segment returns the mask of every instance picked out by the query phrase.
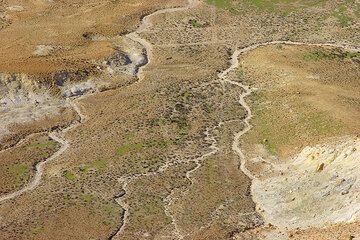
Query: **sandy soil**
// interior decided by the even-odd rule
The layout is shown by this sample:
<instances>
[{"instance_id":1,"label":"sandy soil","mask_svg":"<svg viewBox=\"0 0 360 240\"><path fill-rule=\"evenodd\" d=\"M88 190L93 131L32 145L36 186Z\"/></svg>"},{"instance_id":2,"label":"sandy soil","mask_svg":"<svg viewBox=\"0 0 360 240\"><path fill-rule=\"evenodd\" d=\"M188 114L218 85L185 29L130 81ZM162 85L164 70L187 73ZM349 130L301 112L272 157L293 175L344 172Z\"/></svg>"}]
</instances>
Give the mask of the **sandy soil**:
<instances>
[{"instance_id":1,"label":"sandy soil","mask_svg":"<svg viewBox=\"0 0 360 240\"><path fill-rule=\"evenodd\" d=\"M254 129L243 142L247 147L246 154L249 160L246 164L254 176L252 184L252 197L265 221L273 226L272 230L266 229L260 238L269 239L273 238L286 239L296 236L300 239L305 236L311 239L348 239L355 234L357 230L352 223L358 219L358 195L356 161L358 153L358 126L356 117L359 113L357 104L358 94L358 64L355 59L338 57L326 58L324 54L321 59L309 57L318 52L332 53L340 51L335 49L301 46L278 45L259 48L244 56L241 64L244 76L258 89L251 99L254 113ZM322 226L331 229L334 238L320 233ZM350 224L336 226L337 222ZM319 229L317 234L313 235L315 229ZM340 73L334 69L343 69ZM350 97L354 101L347 101Z\"/></svg>"},{"instance_id":2,"label":"sandy soil","mask_svg":"<svg viewBox=\"0 0 360 240\"><path fill-rule=\"evenodd\" d=\"M139 24L139 16L145 15L158 8L167 8L174 5L181 5L184 1L164 1L160 0L142 1L127 1L123 2L98 0L86 1L18 1L8 0L1 3L6 9L5 13L7 17L11 21L11 25L2 30L0 34L1 48L0 68L2 72L15 73L29 73L34 74L51 73L63 70L75 70L88 67L94 60L106 57L114 52L114 47L110 39L119 34L131 31Z\"/></svg>"},{"instance_id":3,"label":"sandy soil","mask_svg":"<svg viewBox=\"0 0 360 240\"><path fill-rule=\"evenodd\" d=\"M159 1L143 2L139 1L115 2L68 3L64 0L60 8L58 3L37 2L38 6L31 8L25 7L36 2L16 4L23 7L10 7L14 22L3 32L11 35L24 25L23 20L48 24L47 17L65 19L65 24L55 24L54 29L66 27L72 32L56 35L60 41L51 42L36 38L36 43L24 44L23 53L35 60L24 63L14 49L8 46L4 51L14 51L13 62L2 64L10 71L18 69L33 74L46 74L75 66L81 74L74 74L69 85L60 86L56 92L76 93L84 87L95 86L84 98L67 100L75 111L77 121L72 121L63 128L50 132L53 139L62 144L62 148L37 169L40 177L24 191L13 195L9 201L2 201L0 207L0 239L47 239L50 235L55 239L252 239L260 238L276 239L305 236L312 239L326 238L328 233L322 233L320 228L286 230L268 225L268 218L253 199L251 181L282 178L268 171L272 159L280 166L286 160L275 156L291 156L304 148L299 142L306 139L311 151L316 152L324 146L330 149L333 145L316 145L316 136L321 139L358 128L356 122L344 116L350 106L356 106L357 92L355 77L359 75L352 59L342 59L326 64L301 60L290 62L287 51L293 51L303 57L302 48L316 51L319 47L286 47L278 54L276 45L260 48L261 43L287 39L309 43L327 43L335 41L338 46L348 40L349 45L359 45L351 26L342 29L336 22L319 20L316 16L325 16L338 7L338 3L327 3L321 8L305 8L287 16L245 8L241 14L204 4L158 11L143 19L138 30L139 16L159 8ZM258 111L256 103L263 106L269 103L257 95L257 91L269 78L274 87L280 76L288 76L290 94L272 93L266 96L283 104L281 97L298 96L294 101L301 106L307 103L311 114L321 108L332 120L320 119L320 128L325 122L325 130L329 125L331 131L313 132L313 125L305 125L310 131L296 141L290 143L282 138L261 137L257 132ZM335 225L327 229L337 237L355 231L354 225L346 225L346 231ZM266 162L252 160L250 146L243 145L243 140L253 143ZM242 54L246 52L254 57L246 70L238 71L238 56L243 66ZM307 79L299 96L290 91L299 88L298 80L292 76L301 76ZM338 86L337 73L339 68L345 69L347 76L345 84ZM338 167L337 162L327 163L320 172L326 180L329 170ZM131 15L128 22L118 22L117 14L125 11ZM357 193L350 191L333 201L350 200ZM335 215L319 215L323 222L336 220ZM303 181L312 184L317 175L309 174ZM123 68L128 58L139 60L131 66ZM74 18L79 20L80 27L67 27ZM98 69L81 77L90 64ZM349 103L334 100L334 93L340 100L350 94ZM183 1L172 1L166 7L184 5ZM48 13L32 19L33 14L47 9ZM299 155L299 166L308 166ZM302 216L304 222L309 221L309 212ZM283 190L275 184L273 188L274 192ZM332 105L336 106L336 114L331 115ZM321 91L319 96L312 90L317 88ZM100 81L107 81L108 85L100 86ZM323 156L319 156L318 162L325 162ZM274 223L279 215L288 213L278 211ZM79 15L74 7L84 10ZM268 202L264 202L264 209L268 211ZM344 120L341 125L332 119ZM43 62L52 61L48 68ZM286 116L271 114L264 117ZM148 59L139 66L145 55ZM100 22L92 22L95 15ZM125 33L121 37L115 36L119 32ZM323 74L330 77L316 79ZM279 130L274 123L271 129ZM355 117L358 110L351 110ZM343 142L347 147L353 143ZM350 160L344 171L352 164ZM325 24L319 29L319 23Z\"/></svg>"}]
</instances>

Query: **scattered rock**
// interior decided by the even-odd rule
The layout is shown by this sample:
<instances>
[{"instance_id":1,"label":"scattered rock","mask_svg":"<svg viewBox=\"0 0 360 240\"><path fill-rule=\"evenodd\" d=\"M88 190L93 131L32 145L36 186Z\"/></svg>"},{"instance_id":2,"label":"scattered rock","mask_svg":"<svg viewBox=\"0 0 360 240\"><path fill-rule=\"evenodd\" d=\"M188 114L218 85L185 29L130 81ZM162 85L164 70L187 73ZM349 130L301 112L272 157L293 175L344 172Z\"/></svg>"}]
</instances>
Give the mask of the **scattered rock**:
<instances>
[{"instance_id":1,"label":"scattered rock","mask_svg":"<svg viewBox=\"0 0 360 240\"><path fill-rule=\"evenodd\" d=\"M121 51L120 51L109 57L106 61L106 65L113 67L116 67L128 65L132 63L132 62L128 55L125 53Z\"/></svg>"},{"instance_id":2,"label":"scattered rock","mask_svg":"<svg viewBox=\"0 0 360 240\"><path fill-rule=\"evenodd\" d=\"M345 195L349 193L349 190L344 190L346 191L342 191L341 194L341 195Z\"/></svg>"},{"instance_id":3,"label":"scattered rock","mask_svg":"<svg viewBox=\"0 0 360 240\"><path fill-rule=\"evenodd\" d=\"M82 37L88 40L92 40L92 38L96 35L92 32L86 32L82 34Z\"/></svg>"},{"instance_id":4,"label":"scattered rock","mask_svg":"<svg viewBox=\"0 0 360 240\"><path fill-rule=\"evenodd\" d=\"M89 80L89 81L84 82L71 86L70 86L65 90L63 92L63 97L66 98L77 96L80 96L88 92L94 91L96 90L96 86L95 83Z\"/></svg>"},{"instance_id":5,"label":"scattered rock","mask_svg":"<svg viewBox=\"0 0 360 240\"><path fill-rule=\"evenodd\" d=\"M24 8L22 6L18 5L12 5L14 6L10 6L6 8L10 11L16 12L20 12L24 10Z\"/></svg>"},{"instance_id":6,"label":"scattered rock","mask_svg":"<svg viewBox=\"0 0 360 240\"><path fill-rule=\"evenodd\" d=\"M38 56L45 56L49 55L54 51L54 47L47 45L37 45L35 48L34 52L33 50L33 55Z\"/></svg>"},{"instance_id":7,"label":"scattered rock","mask_svg":"<svg viewBox=\"0 0 360 240\"><path fill-rule=\"evenodd\" d=\"M123 197L126 193L126 191L122 189L113 197L118 198Z\"/></svg>"},{"instance_id":8,"label":"scattered rock","mask_svg":"<svg viewBox=\"0 0 360 240\"><path fill-rule=\"evenodd\" d=\"M69 72L65 71L60 71L62 72L55 73L54 77L55 83L58 86L62 86L60 87L64 86L65 81L69 79L70 75Z\"/></svg>"},{"instance_id":9,"label":"scattered rock","mask_svg":"<svg viewBox=\"0 0 360 240\"><path fill-rule=\"evenodd\" d=\"M316 171L318 172L323 171L325 164L324 163L320 163L317 167Z\"/></svg>"}]
</instances>

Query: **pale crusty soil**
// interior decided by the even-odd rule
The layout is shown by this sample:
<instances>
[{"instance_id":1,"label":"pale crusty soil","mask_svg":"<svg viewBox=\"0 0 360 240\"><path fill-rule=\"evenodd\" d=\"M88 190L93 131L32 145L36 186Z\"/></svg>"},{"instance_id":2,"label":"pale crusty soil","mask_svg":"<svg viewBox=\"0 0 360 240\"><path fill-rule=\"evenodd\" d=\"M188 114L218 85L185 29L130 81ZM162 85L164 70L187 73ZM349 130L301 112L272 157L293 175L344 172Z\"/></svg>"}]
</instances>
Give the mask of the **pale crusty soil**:
<instances>
[{"instance_id":1,"label":"pale crusty soil","mask_svg":"<svg viewBox=\"0 0 360 240\"><path fill-rule=\"evenodd\" d=\"M114 85L113 90L97 93L81 100L78 104L86 118L82 124L66 133L64 137L71 146L60 156L46 166L44 175L39 186L34 190L9 201L0 204L0 239L61 239L231 239L237 236L241 239L254 239L261 235L263 220L251 195L251 180L240 169L241 161L231 147L234 135L245 127L242 121L247 113L238 103L239 96L244 90L233 84L221 84L217 74L229 66L229 57L235 50L258 42L280 39L289 39L308 42L348 41L353 44L359 44L352 27L342 28L332 21L321 22L324 26L318 31L318 20L313 16L324 16L337 7L338 2L331 2L322 8L309 10L305 9L287 17L248 9L239 15L204 4L193 9L157 15L152 18L153 25L140 36L153 43L152 62L144 68L144 80L136 84ZM110 53L106 39L90 43L86 40L79 40L83 31L77 31L71 41L61 40L70 45L72 41L81 43L79 47L41 57L57 63L57 53L62 58L69 59L71 64L80 56L86 60L105 57ZM79 7L88 8L103 21L108 16L100 5L98 15L91 6L81 3ZM191 19L199 19L208 24L204 27L192 27ZM41 71L38 67L32 68L19 60L22 71ZM36 50L43 55L51 49L42 46ZM240 74L234 74L231 80L246 81ZM110 10L120 12L132 4ZM60 68L71 68L65 61L59 64ZM16 68L17 64L4 64L9 70ZM49 66L50 71L58 71L57 64ZM302 234L309 236L319 230L315 229ZM179 1L172 1L173 6L184 4ZM98 30L102 34L111 34L112 26L108 32ZM260 171L261 167L249 168L254 171ZM36 66L42 66L42 62L35 60ZM307 24L303 23L302 18L307 18ZM245 230L256 228L254 232ZM87 51L96 48L87 55ZM30 48L25 52L30 54Z\"/></svg>"},{"instance_id":2,"label":"pale crusty soil","mask_svg":"<svg viewBox=\"0 0 360 240\"><path fill-rule=\"evenodd\" d=\"M252 195L259 211L267 223L274 227L260 229L261 234L251 231L261 239L351 239L357 237L357 224L352 222L357 220L359 204L357 200L359 192L357 178L358 141L359 127L359 64L355 58L341 57L342 50L331 48L324 48L304 46L274 45L259 48L243 56L241 60L241 74L253 87L258 89L250 99L254 116L252 122L254 129L242 140L249 159L246 165L256 178L252 183ZM328 57L314 58L313 53L337 53L336 57Z\"/></svg>"},{"instance_id":3,"label":"pale crusty soil","mask_svg":"<svg viewBox=\"0 0 360 240\"><path fill-rule=\"evenodd\" d=\"M78 116L77 115L72 108L66 107L68 108L61 108L57 114L45 116L35 121L28 123L27 122L23 123L15 123L11 124L8 128L9 132L4 135L0 139L0 149L5 149L15 145L17 143L22 139L29 135L33 133L47 132L55 129L59 129L63 128L67 126L71 123L78 120Z\"/></svg>"}]
</instances>

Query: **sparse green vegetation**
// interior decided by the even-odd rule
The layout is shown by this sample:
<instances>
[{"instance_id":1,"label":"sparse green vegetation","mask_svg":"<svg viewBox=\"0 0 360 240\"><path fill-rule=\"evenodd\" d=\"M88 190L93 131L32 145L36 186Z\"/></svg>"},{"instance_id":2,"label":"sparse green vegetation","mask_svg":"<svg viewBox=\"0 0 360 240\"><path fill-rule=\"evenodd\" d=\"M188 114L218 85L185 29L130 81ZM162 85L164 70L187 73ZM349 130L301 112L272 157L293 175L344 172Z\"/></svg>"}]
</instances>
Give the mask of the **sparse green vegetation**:
<instances>
[{"instance_id":1,"label":"sparse green vegetation","mask_svg":"<svg viewBox=\"0 0 360 240\"><path fill-rule=\"evenodd\" d=\"M107 161L104 159L99 159L87 164L83 164L79 166L79 171L82 173L87 173L90 169L94 169L98 171L100 171L104 170L107 166Z\"/></svg>"},{"instance_id":2,"label":"sparse green vegetation","mask_svg":"<svg viewBox=\"0 0 360 240\"><path fill-rule=\"evenodd\" d=\"M30 171L29 167L27 165L23 164L17 164L10 166L10 168L9 169L11 173L15 175L18 180L19 181L23 180L29 175Z\"/></svg>"},{"instance_id":3,"label":"sparse green vegetation","mask_svg":"<svg viewBox=\"0 0 360 240\"><path fill-rule=\"evenodd\" d=\"M262 109L258 108L255 108L255 117L253 121L254 125L257 129L257 133L253 132L257 136L255 142L263 144L270 154L279 154L284 147L294 145L308 138L313 138L321 136L330 136L341 131L344 127L340 122L333 119L325 113L315 111L305 105L296 102L292 103L292 111L294 111L293 116L299 116L297 117L290 117L280 102L278 104L274 103L271 108ZM265 95L267 99L272 99L271 95Z\"/></svg>"},{"instance_id":4,"label":"sparse green vegetation","mask_svg":"<svg viewBox=\"0 0 360 240\"><path fill-rule=\"evenodd\" d=\"M177 124L178 128L181 130L185 130L189 128L190 126L188 121L186 117L187 116L181 116L171 119L172 122Z\"/></svg>"},{"instance_id":5,"label":"sparse green vegetation","mask_svg":"<svg viewBox=\"0 0 360 240\"><path fill-rule=\"evenodd\" d=\"M141 143L128 144L124 144L124 145L117 149L117 155L122 156L128 153L134 153L144 150L142 149L153 148L164 148L171 144L171 141L163 139L155 139L151 140L148 140Z\"/></svg>"},{"instance_id":6,"label":"sparse green vegetation","mask_svg":"<svg viewBox=\"0 0 360 240\"><path fill-rule=\"evenodd\" d=\"M307 60L332 60L336 58L337 58L336 54L322 51L314 51L316 52L312 52L304 54L304 59Z\"/></svg>"},{"instance_id":7,"label":"sparse green vegetation","mask_svg":"<svg viewBox=\"0 0 360 240\"><path fill-rule=\"evenodd\" d=\"M263 10L271 11L280 10L286 11L287 10L292 11L307 7L317 6L325 2L325 0L295 0L297 1L291 0L247 0L245 1L257 7L258 9Z\"/></svg>"},{"instance_id":8,"label":"sparse green vegetation","mask_svg":"<svg viewBox=\"0 0 360 240\"><path fill-rule=\"evenodd\" d=\"M68 180L72 181L76 180L76 175L69 170L65 170L62 175L64 175L62 176Z\"/></svg>"},{"instance_id":9,"label":"sparse green vegetation","mask_svg":"<svg viewBox=\"0 0 360 240\"><path fill-rule=\"evenodd\" d=\"M255 130L249 132L248 141L257 144L262 144L269 153L281 156L287 156L296 152L304 146L318 143L328 138L356 131L356 126L344 115L340 116L345 108L350 112L356 112L350 104L346 105L344 96L336 95L328 89L342 89L347 86L343 82L356 81L353 73L343 73L344 79L339 79L337 73L331 71L331 66L347 66L351 69L352 64L349 60L359 57L360 53L327 48L308 48L306 53L296 47L284 47L282 51L278 51L276 47L271 47L271 54L262 50L256 50L245 66L247 67L260 59L280 58L274 64L276 68L275 73L285 70L294 72L291 78L287 78L288 83L285 87L275 78L268 79L267 72L246 74L248 81L255 78L261 90L254 92L251 96L252 108L254 117L252 121ZM331 106L325 107L317 102L324 100ZM305 79L305 76L318 74L316 78ZM290 65L283 64L283 61L290 61ZM351 104L356 104L356 101L352 100ZM342 60L347 60L342 63L338 62ZM317 61L310 63L305 61ZM302 82L306 87L302 88Z\"/></svg>"},{"instance_id":10,"label":"sparse green vegetation","mask_svg":"<svg viewBox=\"0 0 360 240\"><path fill-rule=\"evenodd\" d=\"M356 9L355 12L355 16L359 18L360 18L360 4L358 4Z\"/></svg>"},{"instance_id":11,"label":"sparse green vegetation","mask_svg":"<svg viewBox=\"0 0 360 240\"><path fill-rule=\"evenodd\" d=\"M37 234L38 234L43 231L44 231L44 226L42 225L38 226L37 226L31 229L31 232L36 235Z\"/></svg>"},{"instance_id":12,"label":"sparse green vegetation","mask_svg":"<svg viewBox=\"0 0 360 240\"><path fill-rule=\"evenodd\" d=\"M113 220L104 220L102 223L106 226L110 226L115 224Z\"/></svg>"},{"instance_id":13,"label":"sparse green vegetation","mask_svg":"<svg viewBox=\"0 0 360 240\"><path fill-rule=\"evenodd\" d=\"M91 163L92 164L90 165L98 170L102 170L106 168L107 166L107 161L103 159L98 159Z\"/></svg>"},{"instance_id":14,"label":"sparse green vegetation","mask_svg":"<svg viewBox=\"0 0 360 240\"><path fill-rule=\"evenodd\" d=\"M158 224L164 225L169 224L171 220L165 215L163 207L163 201L160 196L151 195L144 193L139 195L139 199L141 199L141 204L133 205L133 218L139 220L132 223L132 224L139 227L139 228L148 230L152 229Z\"/></svg>"},{"instance_id":15,"label":"sparse green vegetation","mask_svg":"<svg viewBox=\"0 0 360 240\"><path fill-rule=\"evenodd\" d=\"M167 119L163 117L160 118L154 119L153 119L149 121L149 125L152 127L157 126L162 126L170 123L170 120Z\"/></svg>"},{"instance_id":16,"label":"sparse green vegetation","mask_svg":"<svg viewBox=\"0 0 360 240\"><path fill-rule=\"evenodd\" d=\"M145 142L144 146L148 148L154 147L159 148L164 148L168 146L171 142L172 141L167 141L164 139L153 139L155 140L150 140L146 142Z\"/></svg>"},{"instance_id":17,"label":"sparse green vegetation","mask_svg":"<svg viewBox=\"0 0 360 240\"><path fill-rule=\"evenodd\" d=\"M317 61L322 60L342 60L347 59L360 58L360 53L358 52L353 52L333 51L315 51L313 52L309 52L304 54L304 59L307 60L313 60Z\"/></svg>"},{"instance_id":18,"label":"sparse green vegetation","mask_svg":"<svg viewBox=\"0 0 360 240\"><path fill-rule=\"evenodd\" d=\"M186 103L188 103L190 101L193 96L191 92L190 91L186 91L181 94L182 100Z\"/></svg>"},{"instance_id":19,"label":"sparse green vegetation","mask_svg":"<svg viewBox=\"0 0 360 240\"><path fill-rule=\"evenodd\" d=\"M117 212L117 208L114 206L110 204L108 204L104 206L103 209L103 210L109 214L113 214Z\"/></svg>"},{"instance_id":20,"label":"sparse green vegetation","mask_svg":"<svg viewBox=\"0 0 360 240\"><path fill-rule=\"evenodd\" d=\"M195 19L190 20L189 23L193 26L191 27L198 28L202 28L208 25L206 24L208 23L205 23Z\"/></svg>"},{"instance_id":21,"label":"sparse green vegetation","mask_svg":"<svg viewBox=\"0 0 360 240\"><path fill-rule=\"evenodd\" d=\"M237 0L233 1L229 0L207 0L207 3L223 9L229 10L231 12L239 12L240 7L245 5L254 7L260 11L279 12L282 16L286 16L290 12L303 9L309 7L318 6L327 1L323 0L298 0L294 1L290 0Z\"/></svg>"},{"instance_id":22,"label":"sparse green vegetation","mask_svg":"<svg viewBox=\"0 0 360 240\"><path fill-rule=\"evenodd\" d=\"M210 4L215 5L217 7L230 10L231 9L233 8L233 3L229 0L207 0L207 3Z\"/></svg>"},{"instance_id":23,"label":"sparse green vegetation","mask_svg":"<svg viewBox=\"0 0 360 240\"><path fill-rule=\"evenodd\" d=\"M82 193L81 195L80 193L80 198L83 202L88 203L90 203L93 199L94 198L93 195L89 194Z\"/></svg>"},{"instance_id":24,"label":"sparse green vegetation","mask_svg":"<svg viewBox=\"0 0 360 240\"><path fill-rule=\"evenodd\" d=\"M143 144L139 143L135 144L126 144L117 149L117 155L122 156L130 152L133 152L131 153L137 152L143 149Z\"/></svg>"},{"instance_id":25,"label":"sparse green vegetation","mask_svg":"<svg viewBox=\"0 0 360 240\"><path fill-rule=\"evenodd\" d=\"M263 144L269 153L273 154L274 156L276 153L276 149L273 143L266 138L264 138L260 144ZM265 126L263 126L263 128L261 128L262 137L263 136L269 137L272 134L268 131L264 131Z\"/></svg>"},{"instance_id":26,"label":"sparse green vegetation","mask_svg":"<svg viewBox=\"0 0 360 240\"><path fill-rule=\"evenodd\" d=\"M55 141L52 140L42 143L31 144L26 147L29 148L38 148L42 149L47 148L52 148L56 146L58 144Z\"/></svg>"},{"instance_id":27,"label":"sparse green vegetation","mask_svg":"<svg viewBox=\"0 0 360 240\"><path fill-rule=\"evenodd\" d=\"M203 108L205 112L209 113L213 113L215 110L214 106L211 105L207 103L204 103Z\"/></svg>"},{"instance_id":28,"label":"sparse green vegetation","mask_svg":"<svg viewBox=\"0 0 360 240\"><path fill-rule=\"evenodd\" d=\"M45 63L46 76L51 80L53 70L61 69L61 86L54 85L55 94L74 90L79 83L80 90L89 90L91 96L64 102L64 109L55 118L43 122L56 122L58 135L72 146L65 145L46 166L40 186L12 202L21 204L15 214L5 208L1 213L6 221L5 238L28 238L45 239L50 236L57 239L69 236L75 239L105 239L115 235L123 239L156 238L169 238L177 236L172 220L176 220L180 235L190 239L203 238L218 239L239 238L263 233L263 220L252 195L252 182L249 172L263 180L269 174L276 176L280 172L269 163L282 163L282 156L299 152L303 147L342 133L349 133L344 119L349 110L345 108L349 100L355 109L359 104L358 95L349 95L353 79L345 74L359 65L348 60L359 57L360 53L343 53L339 50L332 52L330 47L305 46L306 43L344 42L355 45L356 39L351 28L341 29L332 15L339 5L348 0L332 2L321 5L326 0L206 0L211 6L205 4L189 9L182 8L186 4L174 1L165 2L133 1L110 0L103 4L72 3L64 4L63 18L68 19L66 5L79 8L96 20L96 24L80 26L77 32L68 34L79 37L71 42L71 50L60 49L62 38L58 44L51 42L57 51L38 57L30 57L36 66L22 62L24 69L36 73L42 71ZM11 163L26 163L31 173L32 166L51 157L61 145L51 140L46 131L41 138L22 142L21 150L30 154L17 157ZM292 40L305 45L280 44L261 47L240 53L236 62L234 51L264 43L273 40ZM245 100L254 116L250 121L252 129L247 128L248 107L242 101L247 89L240 84L248 85L257 96L247 94ZM12 186L16 179L6 168L5 183L10 177ZM235 145L242 149L248 161L244 164ZM227 76L228 82L218 76L232 64ZM340 81L347 89L337 91L334 81ZM82 38L83 31L87 35L99 35L99 39ZM344 115L331 112L336 103ZM20 127L26 129L43 123L35 122ZM266 49L248 62L254 51ZM5 192L17 191L25 182L9 189ZM355 19L353 8L343 12ZM24 3L25 15L29 16L30 5ZM17 67L15 60L5 66L10 69ZM156 9L175 8L177 12L163 10L158 14ZM75 15L76 19L87 22L86 16ZM40 236L32 236L28 229L34 229ZM239 65L250 63L236 74ZM277 162L266 153L280 156ZM148 66L146 57L149 53L152 61ZM46 61L59 65L46 67ZM356 125L358 115L350 116ZM75 82L70 71L80 78ZM147 78L142 83L134 84L143 77ZM35 9L38 13L43 8L48 6L40 6ZM336 71L334 79L326 77ZM259 152L249 150L248 143ZM36 230L40 222L46 227ZM62 26L60 17L60 29L54 29L61 34ZM274 58L268 48L277 52ZM76 49L79 38L81 50ZM293 228L283 234L294 233ZM81 69L77 71L77 64L81 64ZM8 43L11 51L11 41L3 41ZM295 191L296 202L300 201ZM5 80L14 78L10 74ZM293 63L295 57L301 60ZM118 10L110 14L112 8Z\"/></svg>"},{"instance_id":29,"label":"sparse green vegetation","mask_svg":"<svg viewBox=\"0 0 360 240\"><path fill-rule=\"evenodd\" d=\"M347 13L347 9L345 5L343 5L339 7L333 14L334 17L337 18L338 21L341 27L345 27L349 26L352 22L353 20L351 16Z\"/></svg>"}]
</instances>

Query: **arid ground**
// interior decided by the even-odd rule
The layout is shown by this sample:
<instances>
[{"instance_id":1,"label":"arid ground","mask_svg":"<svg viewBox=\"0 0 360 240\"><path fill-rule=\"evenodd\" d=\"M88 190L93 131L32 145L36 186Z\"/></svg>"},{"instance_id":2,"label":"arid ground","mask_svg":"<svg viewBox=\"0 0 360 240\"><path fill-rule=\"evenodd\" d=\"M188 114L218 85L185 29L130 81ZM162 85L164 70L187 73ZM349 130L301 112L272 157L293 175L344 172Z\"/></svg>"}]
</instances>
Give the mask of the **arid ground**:
<instances>
[{"instance_id":1,"label":"arid ground","mask_svg":"<svg viewBox=\"0 0 360 240\"><path fill-rule=\"evenodd\" d=\"M52 239L56 240L123 239L204 239L285 240L290 239L339 240L360 239L360 1L320 0L145 0L0 0L0 239Z\"/></svg>"}]
</instances>

